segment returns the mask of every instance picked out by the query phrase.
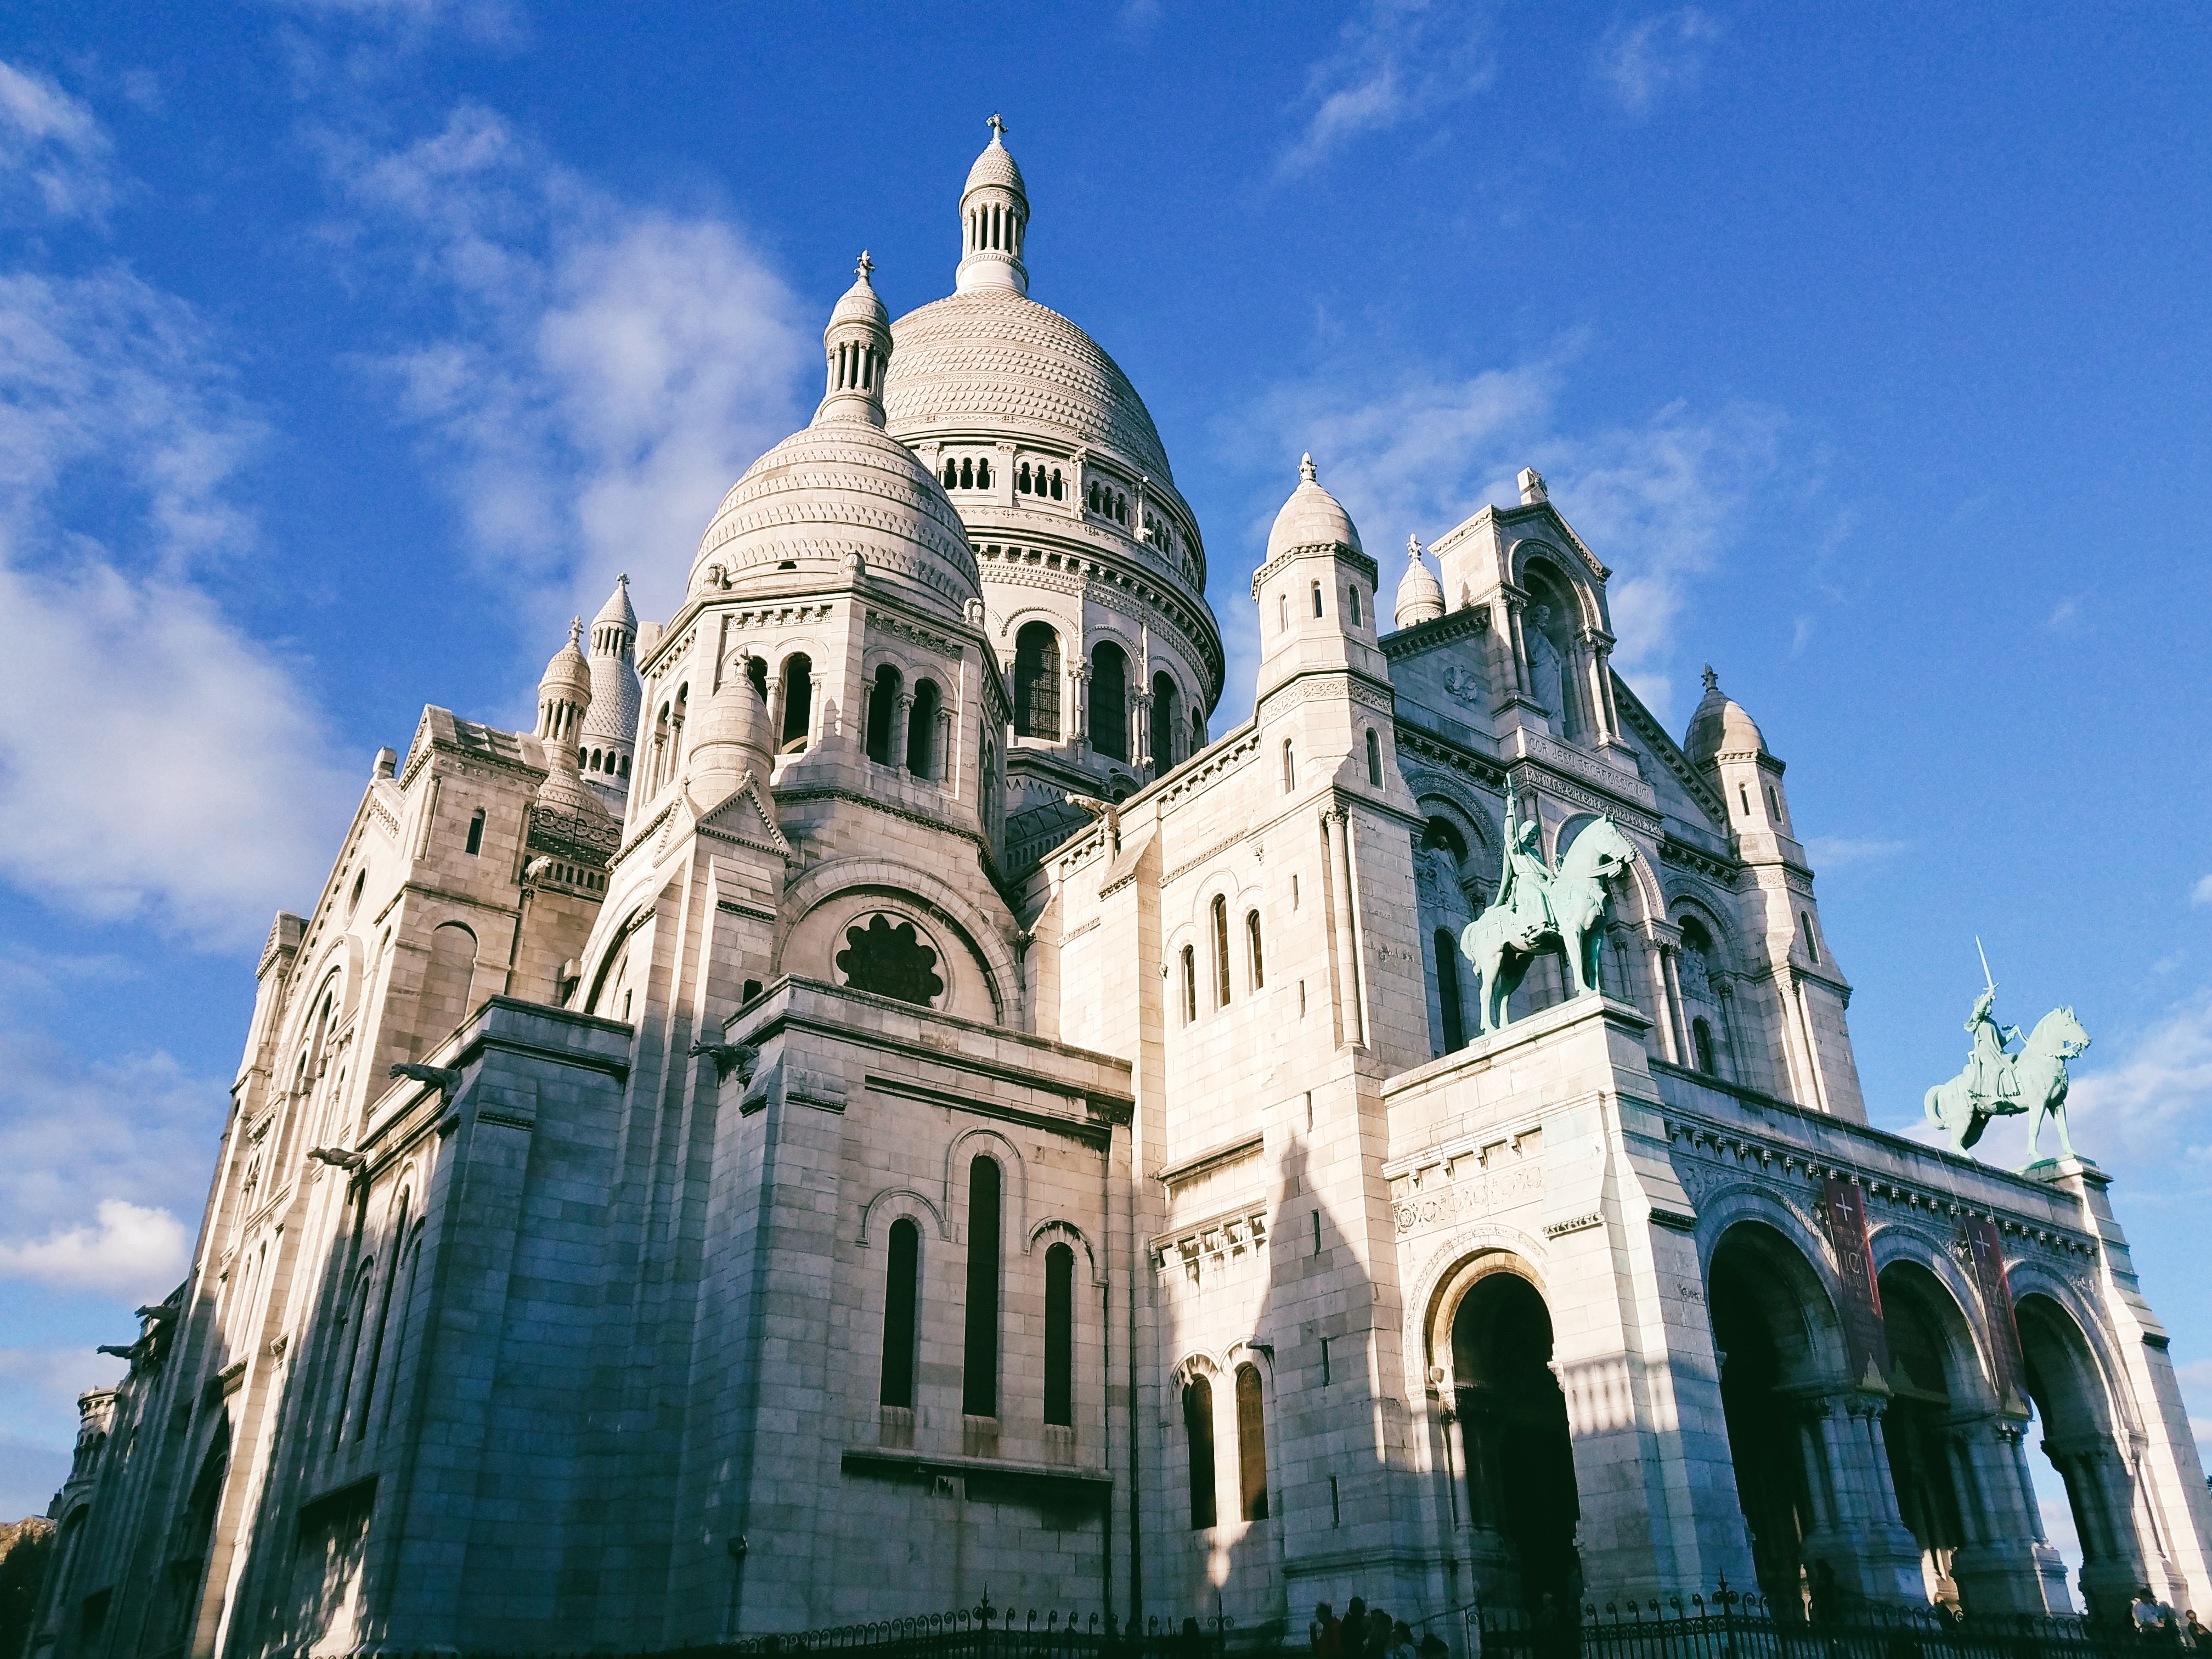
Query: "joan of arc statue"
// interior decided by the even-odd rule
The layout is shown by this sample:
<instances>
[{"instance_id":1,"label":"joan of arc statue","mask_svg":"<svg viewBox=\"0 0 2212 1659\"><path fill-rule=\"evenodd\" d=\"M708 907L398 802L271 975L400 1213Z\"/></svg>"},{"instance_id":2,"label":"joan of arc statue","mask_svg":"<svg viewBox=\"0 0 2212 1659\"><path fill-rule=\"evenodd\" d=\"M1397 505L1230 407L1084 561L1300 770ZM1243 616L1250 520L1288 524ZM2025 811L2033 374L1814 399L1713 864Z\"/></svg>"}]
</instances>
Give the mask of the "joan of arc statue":
<instances>
[{"instance_id":1,"label":"joan of arc statue","mask_svg":"<svg viewBox=\"0 0 2212 1659\"><path fill-rule=\"evenodd\" d=\"M1518 818L1516 796L1510 791L1507 797L1504 854L1499 887L1492 908L1503 909L1514 920L1515 932L1526 939L1558 928L1549 895L1553 878L1540 848L1540 825L1535 817Z\"/></svg>"},{"instance_id":2,"label":"joan of arc statue","mask_svg":"<svg viewBox=\"0 0 2212 1659\"><path fill-rule=\"evenodd\" d=\"M1999 1103L2017 1096L2018 1085L2008 1045L2022 1036L2017 1026L2000 1026L1991 1013L1996 988L1992 983L1978 999L1965 1028L1972 1039L1968 1064L1968 1091L1984 1111L1993 1114L2005 1109Z\"/></svg>"}]
</instances>

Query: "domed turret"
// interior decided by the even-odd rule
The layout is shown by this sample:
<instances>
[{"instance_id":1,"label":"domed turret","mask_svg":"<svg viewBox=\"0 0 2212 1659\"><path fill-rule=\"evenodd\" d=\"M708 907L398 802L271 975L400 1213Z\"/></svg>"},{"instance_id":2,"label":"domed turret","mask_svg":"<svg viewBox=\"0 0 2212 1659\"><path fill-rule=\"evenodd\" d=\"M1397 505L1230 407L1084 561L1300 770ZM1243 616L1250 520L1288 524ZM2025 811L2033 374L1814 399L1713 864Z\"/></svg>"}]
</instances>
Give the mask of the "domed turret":
<instances>
[{"instance_id":1,"label":"domed turret","mask_svg":"<svg viewBox=\"0 0 2212 1659\"><path fill-rule=\"evenodd\" d=\"M1409 536L1407 546L1409 562L1398 586L1394 606L1395 619L1401 629L1440 618L1445 612L1444 593L1439 580L1425 565L1418 538Z\"/></svg>"},{"instance_id":2,"label":"domed turret","mask_svg":"<svg viewBox=\"0 0 2212 1659\"><path fill-rule=\"evenodd\" d=\"M893 348L888 312L869 283L873 263L864 249L856 264L854 283L834 308L823 337L828 373L825 396L815 416L815 422L855 420L879 428L884 427L883 382Z\"/></svg>"},{"instance_id":3,"label":"domed turret","mask_svg":"<svg viewBox=\"0 0 2212 1659\"><path fill-rule=\"evenodd\" d=\"M1684 752L1692 763L1703 768L1712 764L1717 755L1752 757L1768 753L1760 729L1740 704L1720 690L1716 672L1709 663L1703 671L1705 694L1692 717L1685 738Z\"/></svg>"},{"instance_id":4,"label":"domed turret","mask_svg":"<svg viewBox=\"0 0 2212 1659\"><path fill-rule=\"evenodd\" d=\"M748 774L766 782L772 765L767 709L752 677L752 663L736 653L723 664L721 683L697 718L691 740L689 766L692 799L699 809L710 810L729 796Z\"/></svg>"},{"instance_id":5,"label":"domed turret","mask_svg":"<svg viewBox=\"0 0 2212 1659\"><path fill-rule=\"evenodd\" d=\"M1006 125L996 113L989 120L993 138L972 167L962 195L963 257L956 278L957 291L964 294L992 289L1026 295L1028 275L1021 257L1030 210L1020 169L1002 143Z\"/></svg>"},{"instance_id":6,"label":"domed turret","mask_svg":"<svg viewBox=\"0 0 2212 1659\"><path fill-rule=\"evenodd\" d=\"M539 686L539 717L537 732L548 766L548 775L538 791L540 804L599 820L611 817L605 805L583 786L580 774L579 743L592 701L592 675L578 644L582 633L581 619L572 619L569 640L550 660Z\"/></svg>"},{"instance_id":7,"label":"domed turret","mask_svg":"<svg viewBox=\"0 0 2212 1659\"><path fill-rule=\"evenodd\" d=\"M1339 544L1364 553L1355 526L1339 501L1317 482L1317 471L1310 453L1300 460L1300 482L1277 515L1267 539L1265 558L1268 562L1295 547Z\"/></svg>"}]
</instances>

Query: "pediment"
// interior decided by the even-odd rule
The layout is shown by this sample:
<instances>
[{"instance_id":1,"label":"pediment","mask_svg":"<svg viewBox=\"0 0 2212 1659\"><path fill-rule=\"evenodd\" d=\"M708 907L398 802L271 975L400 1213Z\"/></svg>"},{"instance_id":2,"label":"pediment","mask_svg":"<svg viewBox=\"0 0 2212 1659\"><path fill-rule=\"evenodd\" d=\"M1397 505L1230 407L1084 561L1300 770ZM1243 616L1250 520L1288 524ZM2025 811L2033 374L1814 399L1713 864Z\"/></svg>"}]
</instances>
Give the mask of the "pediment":
<instances>
[{"instance_id":1,"label":"pediment","mask_svg":"<svg viewBox=\"0 0 2212 1659\"><path fill-rule=\"evenodd\" d=\"M766 795L756 776L748 772L727 798L702 812L693 806L694 826L697 832L787 860L795 857L794 849L776 823Z\"/></svg>"}]
</instances>

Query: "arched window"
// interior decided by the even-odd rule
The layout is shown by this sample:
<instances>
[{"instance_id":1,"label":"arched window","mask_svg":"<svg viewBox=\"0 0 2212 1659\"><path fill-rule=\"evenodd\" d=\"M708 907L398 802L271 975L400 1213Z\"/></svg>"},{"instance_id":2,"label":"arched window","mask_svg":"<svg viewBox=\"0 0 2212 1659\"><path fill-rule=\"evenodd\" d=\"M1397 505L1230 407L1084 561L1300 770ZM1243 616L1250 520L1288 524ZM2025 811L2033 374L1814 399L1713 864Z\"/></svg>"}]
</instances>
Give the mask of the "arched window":
<instances>
[{"instance_id":1,"label":"arched window","mask_svg":"<svg viewBox=\"0 0 2212 1659\"><path fill-rule=\"evenodd\" d=\"M1060 469L1054 468L1052 472L1050 493L1051 498L1056 501L1063 499L1063 477Z\"/></svg>"},{"instance_id":2,"label":"arched window","mask_svg":"<svg viewBox=\"0 0 2212 1659\"><path fill-rule=\"evenodd\" d=\"M915 1374L918 1321L920 1229L913 1219L902 1218L892 1224L888 1235L886 1293L879 1404L911 1410L915 1404Z\"/></svg>"},{"instance_id":3,"label":"arched window","mask_svg":"<svg viewBox=\"0 0 2212 1659\"><path fill-rule=\"evenodd\" d=\"M967 1416L994 1418L998 1415L997 1370L998 1367L1001 1194L1001 1170L994 1158L979 1154L971 1163L967 1250L966 1296L963 1381L963 1411Z\"/></svg>"},{"instance_id":4,"label":"arched window","mask_svg":"<svg viewBox=\"0 0 2212 1659\"><path fill-rule=\"evenodd\" d=\"M1288 628L1288 597L1286 592L1279 593L1279 632L1286 632Z\"/></svg>"},{"instance_id":5,"label":"arched window","mask_svg":"<svg viewBox=\"0 0 2212 1659\"><path fill-rule=\"evenodd\" d=\"M349 1332L342 1333L341 1343L345 1355L336 1395L331 1428L331 1444L334 1449L342 1442L351 1400L355 1375L360 1361L364 1331L368 1323L375 1265L374 1257L364 1260L358 1268L352 1294L346 1305L351 1315Z\"/></svg>"},{"instance_id":6,"label":"arched window","mask_svg":"<svg viewBox=\"0 0 2212 1659\"><path fill-rule=\"evenodd\" d=\"M1191 739L1188 754L1195 755L1206 747L1206 743L1204 713L1194 708L1191 718Z\"/></svg>"},{"instance_id":7,"label":"arched window","mask_svg":"<svg viewBox=\"0 0 2212 1659\"><path fill-rule=\"evenodd\" d=\"M1184 1024L1194 1023L1198 1016L1198 990L1194 947L1186 945L1181 952L1183 986Z\"/></svg>"},{"instance_id":8,"label":"arched window","mask_svg":"<svg viewBox=\"0 0 2212 1659\"><path fill-rule=\"evenodd\" d=\"M1368 775L1370 787L1380 788L1383 783L1381 745L1377 732L1370 727L1365 732L1365 743Z\"/></svg>"},{"instance_id":9,"label":"arched window","mask_svg":"<svg viewBox=\"0 0 2212 1659\"><path fill-rule=\"evenodd\" d=\"M1698 1070L1709 1075L1717 1074L1711 1029L1708 1020L1702 1016L1693 1019L1692 1027L1695 1061Z\"/></svg>"},{"instance_id":10,"label":"arched window","mask_svg":"<svg viewBox=\"0 0 2212 1659\"><path fill-rule=\"evenodd\" d=\"M386 1273L378 1298L376 1324L368 1355L355 1436L357 1442L367 1438L394 1292L399 1276L400 1245L406 1237L412 1190L403 1189L398 1198L392 1234L392 1267Z\"/></svg>"},{"instance_id":11,"label":"arched window","mask_svg":"<svg viewBox=\"0 0 2212 1659\"><path fill-rule=\"evenodd\" d=\"M349 920L357 909L365 890L366 872L365 868L357 874L350 892L348 907Z\"/></svg>"},{"instance_id":12,"label":"arched window","mask_svg":"<svg viewBox=\"0 0 2212 1659\"><path fill-rule=\"evenodd\" d=\"M629 776L631 767L629 756L621 756L619 761L618 775L626 781Z\"/></svg>"},{"instance_id":13,"label":"arched window","mask_svg":"<svg viewBox=\"0 0 2212 1659\"><path fill-rule=\"evenodd\" d=\"M1324 614L1324 605L1322 583L1317 579L1311 583L1311 596L1312 613L1315 617L1322 617Z\"/></svg>"},{"instance_id":14,"label":"arched window","mask_svg":"<svg viewBox=\"0 0 2212 1659\"><path fill-rule=\"evenodd\" d=\"M1264 969L1260 915L1256 908L1249 912L1244 922L1248 950L1248 967L1251 988L1255 992L1264 988Z\"/></svg>"},{"instance_id":15,"label":"arched window","mask_svg":"<svg viewBox=\"0 0 2212 1659\"><path fill-rule=\"evenodd\" d=\"M1286 738L1282 744L1282 773L1283 787L1285 793L1294 793L1297 788L1296 757L1293 741Z\"/></svg>"},{"instance_id":16,"label":"arched window","mask_svg":"<svg viewBox=\"0 0 2212 1659\"><path fill-rule=\"evenodd\" d=\"M1349 622L1356 627L1361 623L1360 592L1356 585L1348 585L1346 590L1346 610Z\"/></svg>"},{"instance_id":17,"label":"arched window","mask_svg":"<svg viewBox=\"0 0 2212 1659\"><path fill-rule=\"evenodd\" d=\"M1216 972L1217 1006L1226 1006L1231 1000L1231 989L1226 896L1217 895L1212 903L1212 914Z\"/></svg>"},{"instance_id":18,"label":"arched window","mask_svg":"<svg viewBox=\"0 0 2212 1659\"><path fill-rule=\"evenodd\" d=\"M975 465L973 458L963 458L960 463L959 481L962 488L972 488L975 483Z\"/></svg>"},{"instance_id":19,"label":"arched window","mask_svg":"<svg viewBox=\"0 0 2212 1659\"><path fill-rule=\"evenodd\" d=\"M1055 740L1060 737L1060 650L1056 632L1048 623L1035 621L1024 624L1017 634L1013 685L1014 721L1016 735Z\"/></svg>"},{"instance_id":20,"label":"arched window","mask_svg":"<svg viewBox=\"0 0 2212 1659\"><path fill-rule=\"evenodd\" d=\"M1197 1530L1215 1525L1217 1518L1215 1464L1212 1392L1207 1378L1194 1375L1185 1386L1182 1402L1188 1455L1188 1486L1191 1528Z\"/></svg>"},{"instance_id":21,"label":"arched window","mask_svg":"<svg viewBox=\"0 0 2212 1659\"><path fill-rule=\"evenodd\" d=\"M988 489L991 486L992 477L988 458L978 458L975 465L975 484L978 489Z\"/></svg>"},{"instance_id":22,"label":"arched window","mask_svg":"<svg viewBox=\"0 0 2212 1659\"><path fill-rule=\"evenodd\" d=\"M1044 1385L1044 1421L1049 1425L1073 1427L1073 1298L1074 1255L1068 1244L1054 1244L1046 1254Z\"/></svg>"},{"instance_id":23,"label":"arched window","mask_svg":"<svg viewBox=\"0 0 2212 1659\"><path fill-rule=\"evenodd\" d=\"M768 699L767 664L765 659L757 656L748 656L744 674L764 706Z\"/></svg>"},{"instance_id":24,"label":"arched window","mask_svg":"<svg viewBox=\"0 0 2212 1659\"><path fill-rule=\"evenodd\" d=\"M813 694L811 659L803 653L795 653L786 659L781 674L784 706L781 746L785 752L804 748L811 730Z\"/></svg>"},{"instance_id":25,"label":"arched window","mask_svg":"<svg viewBox=\"0 0 2212 1659\"><path fill-rule=\"evenodd\" d=\"M1816 965L1821 963L1821 954L1810 912L1801 910L1801 921L1806 948L1810 961Z\"/></svg>"},{"instance_id":26,"label":"arched window","mask_svg":"<svg viewBox=\"0 0 2212 1659\"><path fill-rule=\"evenodd\" d=\"M482 848L486 816L484 810L477 809L472 815L468 830L465 846L466 854L472 856L478 855Z\"/></svg>"},{"instance_id":27,"label":"arched window","mask_svg":"<svg viewBox=\"0 0 2212 1659\"><path fill-rule=\"evenodd\" d=\"M896 702L902 686L902 678L897 667L886 663L878 667L871 690L866 726L866 752L870 760L884 764L890 763L890 747Z\"/></svg>"},{"instance_id":28,"label":"arched window","mask_svg":"<svg viewBox=\"0 0 2212 1659\"><path fill-rule=\"evenodd\" d=\"M935 682L924 678L917 682L908 722L906 761L907 769L916 777L929 779L937 776L939 769L937 751L941 695Z\"/></svg>"},{"instance_id":29,"label":"arched window","mask_svg":"<svg viewBox=\"0 0 2212 1659\"><path fill-rule=\"evenodd\" d=\"M1248 1364L1238 1367L1234 1384L1237 1418L1241 1514L1246 1522L1265 1520L1269 1513L1266 1460L1266 1438L1261 1379L1256 1366Z\"/></svg>"},{"instance_id":30,"label":"arched window","mask_svg":"<svg viewBox=\"0 0 2212 1659\"><path fill-rule=\"evenodd\" d=\"M1018 493L1026 495L1030 493L1030 470L1027 462L1022 462L1018 468L1016 481L1016 487Z\"/></svg>"},{"instance_id":31,"label":"arched window","mask_svg":"<svg viewBox=\"0 0 2212 1659\"><path fill-rule=\"evenodd\" d=\"M1089 732L1091 746L1099 753L1126 763L1128 758L1127 657L1120 646L1109 641L1100 643L1093 652L1090 690Z\"/></svg>"},{"instance_id":32,"label":"arched window","mask_svg":"<svg viewBox=\"0 0 2212 1659\"><path fill-rule=\"evenodd\" d=\"M1458 967L1458 952L1451 930L1439 927L1433 934L1434 964L1438 988L1444 1049L1448 1053L1455 1052L1466 1045L1465 1023Z\"/></svg>"},{"instance_id":33,"label":"arched window","mask_svg":"<svg viewBox=\"0 0 2212 1659\"><path fill-rule=\"evenodd\" d=\"M959 479L957 461L948 458L944 465L942 482L945 488L950 489L957 487Z\"/></svg>"},{"instance_id":34,"label":"arched window","mask_svg":"<svg viewBox=\"0 0 2212 1659\"><path fill-rule=\"evenodd\" d=\"M1152 763L1157 772L1165 773L1175 763L1174 744L1180 727L1179 698L1174 680L1164 671L1153 676L1150 732Z\"/></svg>"}]
</instances>

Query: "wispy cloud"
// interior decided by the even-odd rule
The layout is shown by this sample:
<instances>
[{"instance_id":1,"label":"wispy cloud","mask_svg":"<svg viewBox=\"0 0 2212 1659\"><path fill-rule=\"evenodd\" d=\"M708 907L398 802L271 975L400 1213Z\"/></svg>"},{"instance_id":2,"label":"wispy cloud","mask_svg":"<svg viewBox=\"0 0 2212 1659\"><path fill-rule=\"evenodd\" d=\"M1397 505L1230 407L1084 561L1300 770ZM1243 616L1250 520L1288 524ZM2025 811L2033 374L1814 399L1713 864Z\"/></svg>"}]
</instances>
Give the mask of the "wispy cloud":
<instances>
[{"instance_id":1,"label":"wispy cloud","mask_svg":"<svg viewBox=\"0 0 2212 1659\"><path fill-rule=\"evenodd\" d=\"M1292 106L1298 132L1279 156L1279 175L1303 173L1362 135L1393 129L1415 118L1430 118L1484 89L1491 77L1481 9L1457 0L1370 0L1340 28L1334 50L1309 67L1304 90Z\"/></svg>"},{"instance_id":2,"label":"wispy cloud","mask_svg":"<svg viewBox=\"0 0 2212 1659\"><path fill-rule=\"evenodd\" d=\"M98 219L112 203L116 186L108 167L111 142L92 111L47 77L0 62L0 180L6 180L8 197L32 196L45 213L58 217Z\"/></svg>"},{"instance_id":3,"label":"wispy cloud","mask_svg":"<svg viewBox=\"0 0 2212 1659\"><path fill-rule=\"evenodd\" d=\"M1601 91L1632 117L1646 114L1663 101L1693 92L1701 79L1709 55L1723 33L1718 21L1698 7L1690 6L1633 21L1618 21L1605 32L1595 54L1595 76Z\"/></svg>"},{"instance_id":4,"label":"wispy cloud","mask_svg":"<svg viewBox=\"0 0 2212 1659\"><path fill-rule=\"evenodd\" d=\"M2061 599L2054 606L2046 621L2046 627L2053 630L2062 629L2073 622L2079 614L2081 595L2070 595Z\"/></svg>"},{"instance_id":5,"label":"wispy cloud","mask_svg":"<svg viewBox=\"0 0 2212 1659\"><path fill-rule=\"evenodd\" d=\"M1429 541L1489 502L1516 502L1515 474L1528 465L1546 475L1553 502L1616 573L1607 589L1618 645L1613 662L1655 712L1668 717L1674 696L1667 675L1688 583L1715 563L1736 534L1752 493L1782 466L1784 420L1774 410L1740 403L1708 414L1674 403L1639 422L1580 432L1563 428L1555 410L1573 357L1570 349L1547 361L1447 380L1420 374L1358 382L1316 380L1279 386L1229 428L1226 448L1237 454L1279 457L1280 471L1255 481L1255 527L1261 533L1296 478L1291 467L1301 451L1313 452L1325 483L1345 503L1373 548L1396 547L1409 531Z\"/></svg>"},{"instance_id":6,"label":"wispy cloud","mask_svg":"<svg viewBox=\"0 0 2212 1659\"><path fill-rule=\"evenodd\" d=\"M2172 1006L2147 1030L2121 1041L2105 1065L2086 1058L2074 1065L2067 1108L2076 1137L2107 1165L2130 1161L2199 1170L2212 1169L2212 990L2203 990Z\"/></svg>"},{"instance_id":7,"label":"wispy cloud","mask_svg":"<svg viewBox=\"0 0 2212 1659\"><path fill-rule=\"evenodd\" d=\"M1901 840L1856 839L1837 836L1818 836L1808 839L1804 844L1808 855L1818 870L1826 872L1892 858L1907 850L1911 843Z\"/></svg>"},{"instance_id":8,"label":"wispy cloud","mask_svg":"<svg viewBox=\"0 0 2212 1659\"><path fill-rule=\"evenodd\" d=\"M795 392L812 351L813 321L739 229L724 218L626 204L551 160L495 112L471 106L454 112L441 132L397 153L331 150L342 186L365 218L411 253L407 279L443 325L371 365L390 380L406 417L435 437L427 453L464 516L478 556L546 586L545 616L597 606L619 568L640 573L640 600L648 611L673 605L690 552L718 501L752 458L804 419Z\"/></svg>"},{"instance_id":9,"label":"wispy cloud","mask_svg":"<svg viewBox=\"0 0 2212 1659\"><path fill-rule=\"evenodd\" d=\"M58 1230L40 1239L18 1246L0 1243L0 1277L27 1278L63 1288L154 1294L183 1274L187 1243L182 1224L166 1209L137 1206L121 1200L105 1200L96 1205L96 1224Z\"/></svg>"},{"instance_id":10,"label":"wispy cloud","mask_svg":"<svg viewBox=\"0 0 2212 1659\"><path fill-rule=\"evenodd\" d=\"M211 562L232 562L255 550L255 522L234 498L238 474L262 440L262 423L234 392L216 337L189 307L118 264L67 277L20 265L0 277L0 610L10 617L10 647L1 659L0 876L44 902L104 919L142 917L212 944L258 938L271 910L312 883L345 793L325 761L318 715L286 668L235 629L194 580ZM69 125L90 117L76 106L60 125L79 157L105 154L105 136ZM76 211L94 186L69 184L56 213ZM224 764L210 765L208 744L219 734ZM17 174L39 162L15 155Z\"/></svg>"},{"instance_id":11,"label":"wispy cloud","mask_svg":"<svg viewBox=\"0 0 2212 1659\"><path fill-rule=\"evenodd\" d=\"M2198 880L2191 890L2191 901L2195 905L2212 905L2212 874L2208 874Z\"/></svg>"},{"instance_id":12,"label":"wispy cloud","mask_svg":"<svg viewBox=\"0 0 2212 1659\"><path fill-rule=\"evenodd\" d=\"M527 36L526 14L511 0L270 0L277 8L327 19L343 19L408 40L443 29L488 45L515 46Z\"/></svg>"}]
</instances>

